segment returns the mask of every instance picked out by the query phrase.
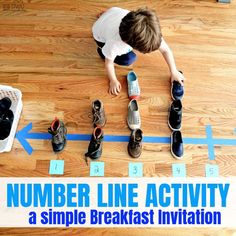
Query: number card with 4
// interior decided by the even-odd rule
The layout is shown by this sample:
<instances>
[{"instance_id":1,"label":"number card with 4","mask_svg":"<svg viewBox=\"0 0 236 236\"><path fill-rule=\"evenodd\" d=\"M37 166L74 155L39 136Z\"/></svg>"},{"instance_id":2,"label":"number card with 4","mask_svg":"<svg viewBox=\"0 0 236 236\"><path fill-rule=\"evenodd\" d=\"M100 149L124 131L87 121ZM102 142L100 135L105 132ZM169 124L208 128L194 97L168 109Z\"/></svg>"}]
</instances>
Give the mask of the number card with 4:
<instances>
[{"instance_id":1,"label":"number card with 4","mask_svg":"<svg viewBox=\"0 0 236 236\"><path fill-rule=\"evenodd\" d=\"M186 177L186 165L184 164L172 164L172 171L173 177Z\"/></svg>"}]
</instances>

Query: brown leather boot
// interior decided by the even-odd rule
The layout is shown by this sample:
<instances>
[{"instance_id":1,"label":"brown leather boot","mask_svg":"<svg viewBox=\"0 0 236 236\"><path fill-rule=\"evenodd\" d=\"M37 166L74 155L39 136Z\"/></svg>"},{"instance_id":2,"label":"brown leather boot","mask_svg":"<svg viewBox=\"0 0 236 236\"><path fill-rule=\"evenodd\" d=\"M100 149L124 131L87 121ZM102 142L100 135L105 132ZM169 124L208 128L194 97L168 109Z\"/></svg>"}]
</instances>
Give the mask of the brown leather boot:
<instances>
[{"instance_id":1,"label":"brown leather boot","mask_svg":"<svg viewBox=\"0 0 236 236\"><path fill-rule=\"evenodd\" d=\"M101 157L102 153L103 139L104 135L103 131L100 127L96 127L95 129L94 127L93 133L91 137L88 149L88 151L85 155L85 160L87 164L87 157L89 157L94 160L95 160Z\"/></svg>"},{"instance_id":2,"label":"brown leather boot","mask_svg":"<svg viewBox=\"0 0 236 236\"><path fill-rule=\"evenodd\" d=\"M103 104L100 100L97 100L93 101L92 105L93 121L94 126L101 127L103 127L105 125L106 121L105 113Z\"/></svg>"},{"instance_id":3,"label":"brown leather boot","mask_svg":"<svg viewBox=\"0 0 236 236\"><path fill-rule=\"evenodd\" d=\"M128 146L128 152L130 156L134 158L138 158L141 154L142 150L142 130L140 129L136 129L134 130L133 130L131 134L130 139Z\"/></svg>"}]
</instances>

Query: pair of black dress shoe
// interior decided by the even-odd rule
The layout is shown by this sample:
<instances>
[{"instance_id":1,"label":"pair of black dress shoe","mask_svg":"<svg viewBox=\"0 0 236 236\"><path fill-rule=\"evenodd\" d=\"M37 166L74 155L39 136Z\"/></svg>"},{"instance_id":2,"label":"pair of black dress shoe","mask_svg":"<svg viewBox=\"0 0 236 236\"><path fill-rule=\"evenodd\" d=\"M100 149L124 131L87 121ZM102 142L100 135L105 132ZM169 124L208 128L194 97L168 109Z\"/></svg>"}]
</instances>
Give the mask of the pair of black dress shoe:
<instances>
[{"instance_id":1,"label":"pair of black dress shoe","mask_svg":"<svg viewBox=\"0 0 236 236\"><path fill-rule=\"evenodd\" d=\"M9 136L11 129L14 118L14 114L13 113L10 109L12 103L10 99L7 97L5 97L0 100L0 140L4 140L5 139Z\"/></svg>"},{"instance_id":2,"label":"pair of black dress shoe","mask_svg":"<svg viewBox=\"0 0 236 236\"><path fill-rule=\"evenodd\" d=\"M175 80L172 84L171 93L173 100L174 100L171 105L169 111L168 125L173 131L171 135L171 152L174 157L180 160L183 156L184 151L183 148L183 141L182 136L180 131L181 127L182 117L182 104L181 100L184 94L184 88L181 84L176 81Z\"/></svg>"}]
</instances>

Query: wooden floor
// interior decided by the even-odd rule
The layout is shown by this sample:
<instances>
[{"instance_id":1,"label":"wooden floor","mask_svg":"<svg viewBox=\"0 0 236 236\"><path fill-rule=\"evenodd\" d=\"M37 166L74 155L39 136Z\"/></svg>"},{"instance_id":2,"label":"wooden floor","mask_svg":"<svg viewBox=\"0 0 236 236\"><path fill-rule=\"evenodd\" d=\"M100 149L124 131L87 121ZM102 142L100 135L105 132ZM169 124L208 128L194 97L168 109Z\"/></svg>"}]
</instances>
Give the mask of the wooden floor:
<instances>
[{"instance_id":1,"label":"wooden floor","mask_svg":"<svg viewBox=\"0 0 236 236\"><path fill-rule=\"evenodd\" d=\"M91 102L97 98L103 101L107 117L107 123L104 129L105 134L122 135L130 135L126 122L128 100L127 95L126 75L130 69L134 69L138 76L142 94L139 104L141 113L142 127L145 136L170 136L170 131L167 125L168 108L171 101L168 69L160 53L154 52L148 55L139 54L137 62L130 68L117 67L116 71L123 89L119 96L113 97L108 94L108 80L105 74L103 62L96 53L96 46L91 34L91 27L98 13L112 6L118 6L129 9L134 9L146 5L156 10L159 16L164 37L173 50L178 68L182 70L186 76L182 128L183 137L206 138L205 126L211 124L214 138L236 139L236 85L235 81L236 69L236 4L233 0L231 4L219 4L215 0L195 1L168 0L156 1L117 1L113 0L101 1L90 0L82 1L69 0L23 1L0 0L0 84L14 86L23 92L23 111L18 130L33 122L33 132L46 132L55 116L64 121L70 134L91 134L92 130L91 120L88 116L91 109ZM144 144L142 155L138 160L131 159L127 152L127 143L104 143L103 154L101 160L105 162L105 177L128 177L128 163L137 161L144 163L144 177L171 176L172 163L186 163L187 175L192 177L205 176L205 164L219 164L220 176L236 176L236 146L215 146L215 161L209 161L207 145L184 145L185 153L183 161L177 161L171 156L169 144ZM16 139L11 152L0 154L0 177L49 177L48 173L50 160L61 159L65 161L65 177L82 177L89 176L89 168L84 161L84 154L87 150L88 142L68 141L66 148L63 152L57 155L52 152L50 141L36 140L28 140L35 151L30 157ZM236 235L236 230L224 229L109 229L1 229L0 234L11 235L116 235L221 235Z\"/></svg>"}]
</instances>

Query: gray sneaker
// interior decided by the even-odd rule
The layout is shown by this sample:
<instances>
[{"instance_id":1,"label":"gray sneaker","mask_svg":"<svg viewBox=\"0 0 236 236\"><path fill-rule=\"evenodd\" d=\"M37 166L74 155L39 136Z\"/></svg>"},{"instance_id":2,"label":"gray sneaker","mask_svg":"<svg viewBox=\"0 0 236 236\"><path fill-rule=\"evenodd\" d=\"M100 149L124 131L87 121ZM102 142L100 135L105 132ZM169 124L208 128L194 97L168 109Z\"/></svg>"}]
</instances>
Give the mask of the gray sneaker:
<instances>
[{"instance_id":1,"label":"gray sneaker","mask_svg":"<svg viewBox=\"0 0 236 236\"><path fill-rule=\"evenodd\" d=\"M128 95L131 101L133 99L138 99L140 96L140 89L137 76L134 71L130 71L127 76L128 90Z\"/></svg>"},{"instance_id":2,"label":"gray sneaker","mask_svg":"<svg viewBox=\"0 0 236 236\"><path fill-rule=\"evenodd\" d=\"M128 114L127 121L128 125L131 130L140 129L141 125L141 120L139 112L137 100L133 99L134 100L131 100L128 106Z\"/></svg>"}]
</instances>

